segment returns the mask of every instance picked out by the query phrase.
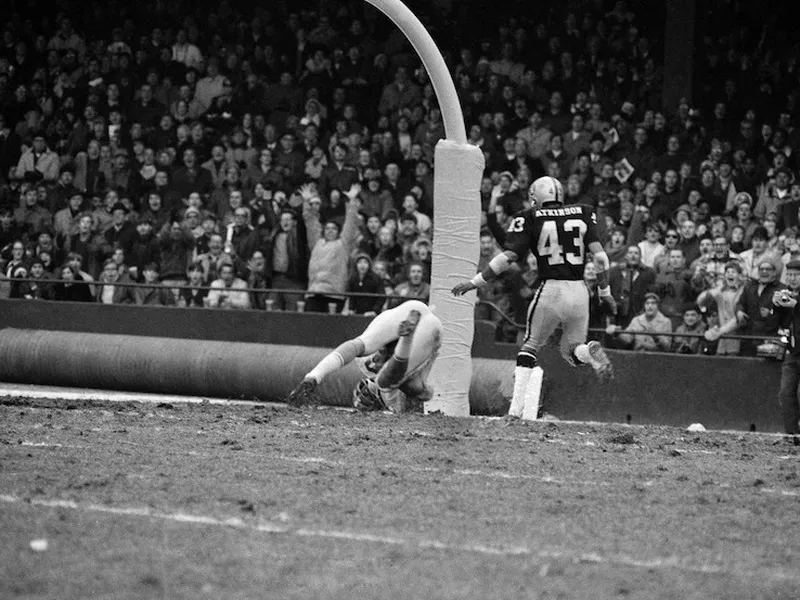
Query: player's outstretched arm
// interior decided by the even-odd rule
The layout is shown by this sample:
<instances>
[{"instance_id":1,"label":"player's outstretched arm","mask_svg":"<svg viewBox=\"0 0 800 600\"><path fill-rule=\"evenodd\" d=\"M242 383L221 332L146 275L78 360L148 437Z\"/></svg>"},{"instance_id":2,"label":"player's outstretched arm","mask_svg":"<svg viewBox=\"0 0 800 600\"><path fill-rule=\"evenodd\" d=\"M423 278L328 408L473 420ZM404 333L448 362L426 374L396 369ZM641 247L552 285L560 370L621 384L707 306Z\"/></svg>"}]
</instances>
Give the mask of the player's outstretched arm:
<instances>
[{"instance_id":1,"label":"player's outstretched arm","mask_svg":"<svg viewBox=\"0 0 800 600\"><path fill-rule=\"evenodd\" d=\"M518 260L518 256L514 251L506 250L493 258L485 269L470 280L456 285L452 290L453 296L460 296L474 289L480 288L487 283L498 278L502 274L509 269L512 263Z\"/></svg>"}]
</instances>

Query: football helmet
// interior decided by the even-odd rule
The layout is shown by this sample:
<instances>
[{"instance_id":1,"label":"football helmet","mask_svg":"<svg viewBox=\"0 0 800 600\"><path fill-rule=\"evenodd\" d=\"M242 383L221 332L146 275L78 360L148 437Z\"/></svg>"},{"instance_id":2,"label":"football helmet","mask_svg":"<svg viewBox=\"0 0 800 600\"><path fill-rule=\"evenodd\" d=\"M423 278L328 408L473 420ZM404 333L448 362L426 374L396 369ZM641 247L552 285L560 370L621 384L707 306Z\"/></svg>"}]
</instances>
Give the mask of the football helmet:
<instances>
[{"instance_id":1,"label":"football helmet","mask_svg":"<svg viewBox=\"0 0 800 600\"><path fill-rule=\"evenodd\" d=\"M353 391L353 403L354 407L361 411L374 411L387 410L387 407L382 397L381 392L376 383L368 377L359 381Z\"/></svg>"},{"instance_id":2,"label":"football helmet","mask_svg":"<svg viewBox=\"0 0 800 600\"><path fill-rule=\"evenodd\" d=\"M555 177L544 176L535 180L530 186L528 192L528 196L532 209L550 203L564 204L564 197L563 186Z\"/></svg>"}]
</instances>

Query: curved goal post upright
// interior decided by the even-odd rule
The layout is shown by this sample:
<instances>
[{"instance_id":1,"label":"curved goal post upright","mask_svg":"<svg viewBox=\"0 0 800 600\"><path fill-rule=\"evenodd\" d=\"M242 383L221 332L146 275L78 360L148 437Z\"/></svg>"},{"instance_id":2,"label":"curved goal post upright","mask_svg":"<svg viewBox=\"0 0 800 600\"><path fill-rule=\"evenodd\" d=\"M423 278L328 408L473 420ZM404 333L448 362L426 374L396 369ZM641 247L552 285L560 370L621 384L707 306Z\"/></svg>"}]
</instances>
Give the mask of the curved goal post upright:
<instances>
[{"instance_id":1,"label":"curved goal post upright","mask_svg":"<svg viewBox=\"0 0 800 600\"><path fill-rule=\"evenodd\" d=\"M468 416L470 412L468 395L472 372L471 351L474 333L474 317L475 291L457 299L450 294L453 285L476 273L479 250L480 206L480 185L485 162L480 148L467 144L463 114L454 83L441 53L425 27L407 6L399 0L365 0L391 19L406 36L418 54L431 80L442 114L446 138L436 144L434 159L434 226L430 305L443 322L444 330L441 350L430 377L434 390L434 398L425 404L426 413L437 411L450 416Z\"/></svg>"}]
</instances>

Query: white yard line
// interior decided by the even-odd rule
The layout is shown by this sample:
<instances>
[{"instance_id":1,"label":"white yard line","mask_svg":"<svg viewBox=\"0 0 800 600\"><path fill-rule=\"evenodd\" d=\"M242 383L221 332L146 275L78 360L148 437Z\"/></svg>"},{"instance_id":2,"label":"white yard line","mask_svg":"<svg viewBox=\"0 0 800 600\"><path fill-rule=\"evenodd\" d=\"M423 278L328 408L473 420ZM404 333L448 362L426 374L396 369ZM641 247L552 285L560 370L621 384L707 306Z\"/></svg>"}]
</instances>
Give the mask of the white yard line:
<instances>
[{"instance_id":1,"label":"white yard line","mask_svg":"<svg viewBox=\"0 0 800 600\"><path fill-rule=\"evenodd\" d=\"M535 549L524 546L499 546L476 543L464 544L450 543L433 539L421 539L408 536L389 536L372 533L319 528L295 527L268 521L251 523L238 517L222 518L177 512L164 512L145 507L120 507L91 503L83 504L68 500L39 498L25 499L10 494L0 494L0 503L70 510L87 513L96 513L127 517L135 517L200 526L212 526L294 537L339 539L354 542L408 547L410 549L435 550L495 556L522 556L540 560L567 560L578 563L605 564L644 569L672 569L707 574L729 574L744 577L770 578L795 582L800 581L796 572L771 569L756 573L745 573L733 570L733 566L698 562L689 557L670 556L645 558L628 556L623 554L605 554L555 549Z\"/></svg>"},{"instance_id":2,"label":"white yard line","mask_svg":"<svg viewBox=\"0 0 800 600\"><path fill-rule=\"evenodd\" d=\"M229 406L286 406L281 404L242 400L158 394L113 391L109 390L86 389L18 384L0 383L0 397L17 397L35 399L45 399L86 400L108 402L130 402L150 404L168 403L185 404L207 404Z\"/></svg>"}]
</instances>

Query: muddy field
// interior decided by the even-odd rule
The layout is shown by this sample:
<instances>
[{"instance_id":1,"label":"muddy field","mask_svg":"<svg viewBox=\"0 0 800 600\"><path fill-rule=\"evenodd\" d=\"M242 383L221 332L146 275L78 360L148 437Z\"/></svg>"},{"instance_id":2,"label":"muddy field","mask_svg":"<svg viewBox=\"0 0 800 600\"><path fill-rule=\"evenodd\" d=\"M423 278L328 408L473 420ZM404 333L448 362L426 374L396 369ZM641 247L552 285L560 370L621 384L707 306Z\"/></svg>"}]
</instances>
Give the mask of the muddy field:
<instances>
[{"instance_id":1,"label":"muddy field","mask_svg":"<svg viewBox=\"0 0 800 600\"><path fill-rule=\"evenodd\" d=\"M796 438L748 433L694 433L668 428L610 425L360 414L338 409L94 402L4 399L0 413L0 598L112 598L271 599L576 598L800 600L800 447Z\"/></svg>"}]
</instances>

